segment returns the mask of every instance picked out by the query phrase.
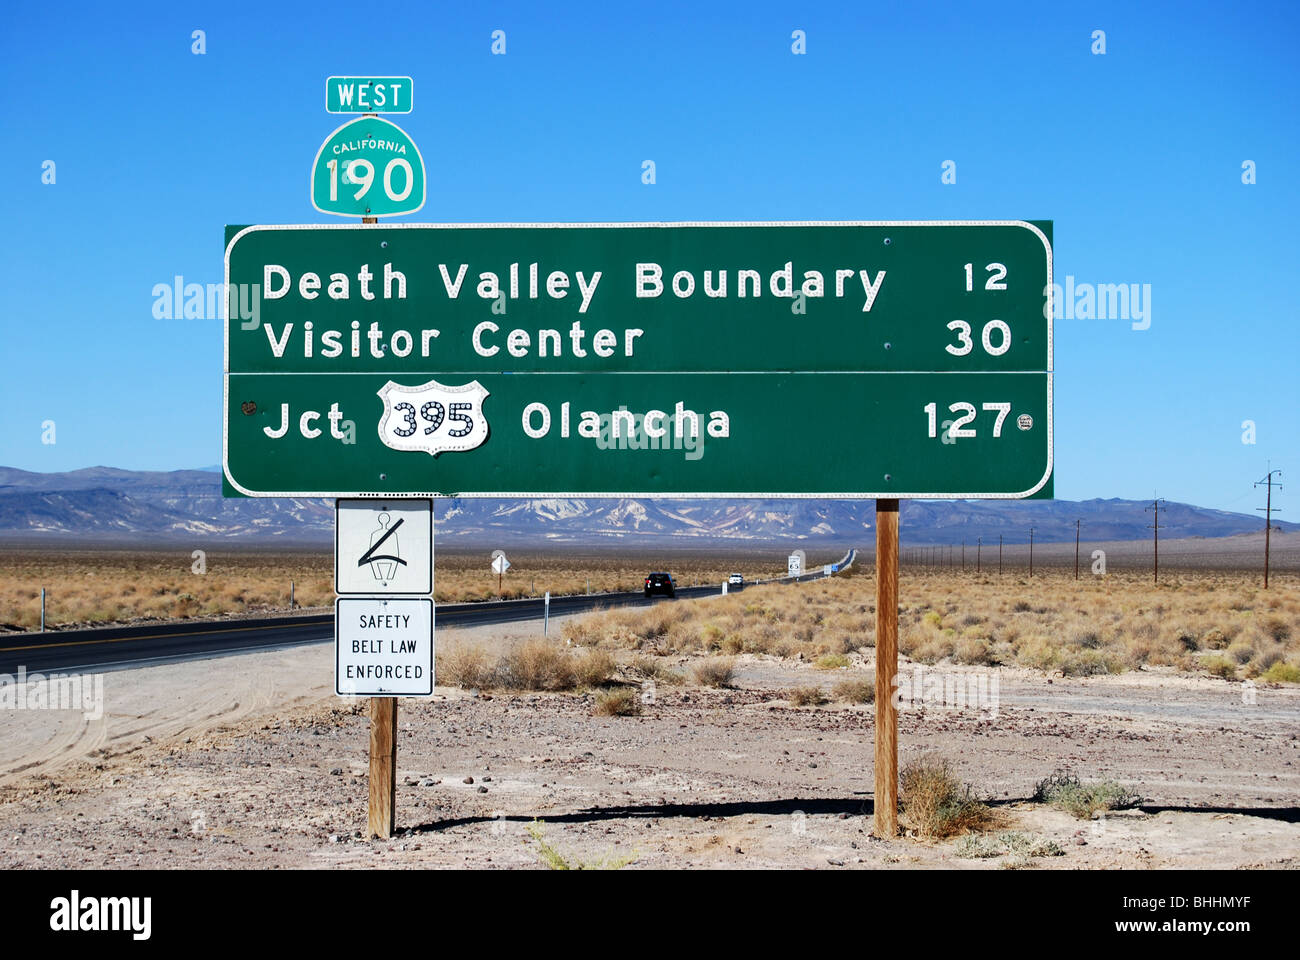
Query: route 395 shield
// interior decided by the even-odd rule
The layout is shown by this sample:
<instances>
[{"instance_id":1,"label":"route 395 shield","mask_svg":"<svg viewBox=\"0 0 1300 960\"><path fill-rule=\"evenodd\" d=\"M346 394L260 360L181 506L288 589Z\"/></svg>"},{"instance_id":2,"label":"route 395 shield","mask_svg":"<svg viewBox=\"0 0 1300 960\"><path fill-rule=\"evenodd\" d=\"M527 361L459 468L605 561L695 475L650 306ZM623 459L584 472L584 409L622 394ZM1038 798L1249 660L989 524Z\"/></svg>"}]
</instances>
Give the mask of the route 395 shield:
<instances>
[{"instance_id":1,"label":"route 395 shield","mask_svg":"<svg viewBox=\"0 0 1300 960\"><path fill-rule=\"evenodd\" d=\"M390 380L378 392L385 405L377 430L382 441L389 448L405 451L424 451L435 457L444 452L472 450L485 442L489 434L489 425L482 405L490 393L476 380L460 386L448 386L433 380L414 386L399 384Z\"/></svg>"}]
</instances>

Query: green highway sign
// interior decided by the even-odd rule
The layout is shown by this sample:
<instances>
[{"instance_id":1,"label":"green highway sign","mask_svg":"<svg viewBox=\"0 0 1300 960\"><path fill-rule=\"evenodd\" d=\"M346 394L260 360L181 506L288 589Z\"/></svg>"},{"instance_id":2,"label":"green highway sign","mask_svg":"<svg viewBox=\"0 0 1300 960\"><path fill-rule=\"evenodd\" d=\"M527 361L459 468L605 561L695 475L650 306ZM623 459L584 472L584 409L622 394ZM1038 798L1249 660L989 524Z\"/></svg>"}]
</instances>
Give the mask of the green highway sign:
<instances>
[{"instance_id":1,"label":"green highway sign","mask_svg":"<svg viewBox=\"0 0 1300 960\"><path fill-rule=\"evenodd\" d=\"M330 76L326 82L326 112L337 114L368 113L410 113L412 109L413 81L411 77L350 77Z\"/></svg>"},{"instance_id":2,"label":"green highway sign","mask_svg":"<svg viewBox=\"0 0 1300 960\"><path fill-rule=\"evenodd\" d=\"M334 131L321 146L314 161L311 176L312 205L321 212L348 217L381 217L414 213L424 206L426 191L426 174L422 157L413 140L398 125L380 117L363 116L347 122Z\"/></svg>"},{"instance_id":3,"label":"green highway sign","mask_svg":"<svg viewBox=\"0 0 1300 960\"><path fill-rule=\"evenodd\" d=\"M227 321L224 468L231 493L255 496L532 496L1050 497L1052 488L1051 225L1046 222L426 225L227 228L227 289L257 289L252 319Z\"/></svg>"}]
</instances>

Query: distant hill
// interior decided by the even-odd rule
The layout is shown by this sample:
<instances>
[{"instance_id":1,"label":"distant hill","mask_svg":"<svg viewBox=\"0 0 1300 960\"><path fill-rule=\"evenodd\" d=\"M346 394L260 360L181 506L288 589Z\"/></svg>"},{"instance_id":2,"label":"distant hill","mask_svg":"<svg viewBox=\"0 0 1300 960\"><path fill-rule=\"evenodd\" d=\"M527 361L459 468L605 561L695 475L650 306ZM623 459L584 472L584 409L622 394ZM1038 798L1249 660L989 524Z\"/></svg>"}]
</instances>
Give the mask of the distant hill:
<instances>
[{"instance_id":1,"label":"distant hill","mask_svg":"<svg viewBox=\"0 0 1300 960\"><path fill-rule=\"evenodd\" d=\"M328 543L333 539L333 501L301 498L226 499L221 496L220 473L210 468L164 472L129 471L106 467L47 474L0 467L0 538L14 540L144 540L209 538L256 543ZM439 499L435 505L438 539L581 544L614 543L627 536L669 538L679 543L745 540L762 541L789 540L869 546L874 533L873 501L799 500L729 500L551 499L525 500ZM1073 541L1075 518L1082 520L1085 541L1149 539L1147 501L1096 499L1085 501L904 501L901 516L903 542L910 545L972 543L980 536L990 543L1002 534L1007 544L1026 542L1032 525L1036 543ZM1224 537L1261 530L1259 517L1170 502L1160 521L1163 538ZM1300 530L1300 523L1277 523L1281 529Z\"/></svg>"}]
</instances>

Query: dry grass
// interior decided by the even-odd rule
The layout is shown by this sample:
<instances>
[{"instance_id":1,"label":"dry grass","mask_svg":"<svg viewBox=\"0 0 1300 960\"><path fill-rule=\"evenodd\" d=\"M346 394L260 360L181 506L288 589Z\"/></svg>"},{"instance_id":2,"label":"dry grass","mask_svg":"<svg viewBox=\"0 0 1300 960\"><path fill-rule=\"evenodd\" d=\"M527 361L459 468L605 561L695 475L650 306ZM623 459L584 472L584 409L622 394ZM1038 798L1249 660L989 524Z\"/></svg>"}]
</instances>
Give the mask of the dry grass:
<instances>
[{"instance_id":1,"label":"dry grass","mask_svg":"<svg viewBox=\"0 0 1300 960\"><path fill-rule=\"evenodd\" d=\"M1141 797L1131 788L1113 781L1082 783L1078 777L1068 772L1059 770L1037 784L1034 799L1057 807L1080 819L1090 819L1096 812L1131 807L1140 802Z\"/></svg>"},{"instance_id":2,"label":"dry grass","mask_svg":"<svg viewBox=\"0 0 1300 960\"><path fill-rule=\"evenodd\" d=\"M610 690L602 691L597 694L592 712L598 716L633 716L641 714L641 701L638 693L634 688L621 687Z\"/></svg>"},{"instance_id":3,"label":"dry grass","mask_svg":"<svg viewBox=\"0 0 1300 960\"><path fill-rule=\"evenodd\" d=\"M603 686L611 682L618 668L613 657L605 651L593 650L573 652L551 640L527 640L495 659L480 647L456 641L442 645L436 652L436 676L439 683L465 689L556 692Z\"/></svg>"},{"instance_id":4,"label":"dry grass","mask_svg":"<svg viewBox=\"0 0 1300 960\"><path fill-rule=\"evenodd\" d=\"M697 663L693 669L693 675L697 683L703 686L718 688L725 688L731 685L734 675L735 664L733 660L726 658L714 658Z\"/></svg>"},{"instance_id":5,"label":"dry grass","mask_svg":"<svg viewBox=\"0 0 1300 960\"><path fill-rule=\"evenodd\" d=\"M906 763L900 773L900 801L903 813L920 836L931 838L950 837L989 825L992 819L988 806L975 798L971 785L962 783L954 774L949 760L935 755L926 755Z\"/></svg>"},{"instance_id":6,"label":"dry grass","mask_svg":"<svg viewBox=\"0 0 1300 960\"><path fill-rule=\"evenodd\" d=\"M823 689L815 684L793 688L786 693L786 697L791 704L797 707L822 705L829 701Z\"/></svg>"},{"instance_id":7,"label":"dry grass","mask_svg":"<svg viewBox=\"0 0 1300 960\"><path fill-rule=\"evenodd\" d=\"M1014 665L1073 677L1158 667L1268 683L1300 683L1300 575L1279 572L1264 592L1256 575L1181 571L1167 574L1157 587L1137 572L1073 580L1069 572L986 574L920 571L904 567L901 580L900 651L915 662L987 666ZM142 551L62 551L10 547L0 551L0 629L33 629L39 622L40 587L49 587L48 624L52 629L149 618L168 619L288 612L289 580L295 581L298 606L325 610L332 604L332 556L327 552L207 552L205 574L194 573L190 549ZM836 668L851 665L855 650L869 654L874 644L874 593L871 567L859 565L846 576L797 586L751 586L725 597L660 603L648 608L606 611L566 622L562 634L577 647L649 658L775 656ZM582 554L513 553L505 594L584 592L589 577L593 591L639 589L647 569L668 567L683 585L699 580L720 583L734 568L750 579L775 572L770 566L701 554L661 557L648 563L612 552ZM487 568L487 555L439 552L436 598L440 603L495 597L496 579ZM465 673L470 687L498 684L494 664L476 664L471 658L448 669ZM574 685L598 685L602 663L592 662L593 673L573 679ZM518 665L547 683L544 663ZM487 680L472 675L477 668L490 674Z\"/></svg>"},{"instance_id":8,"label":"dry grass","mask_svg":"<svg viewBox=\"0 0 1300 960\"><path fill-rule=\"evenodd\" d=\"M836 700L851 704L867 704L874 703L875 697L875 686L874 679L866 678L851 678L836 683L832 689L831 695Z\"/></svg>"},{"instance_id":9,"label":"dry grass","mask_svg":"<svg viewBox=\"0 0 1300 960\"><path fill-rule=\"evenodd\" d=\"M237 550L224 545L213 547L197 537L194 544L168 549L128 550L63 550L46 547L0 548L0 631L39 628L41 587L47 588L47 629L59 629L149 619L165 620L289 612L290 581L294 581L296 607L326 609L333 604L333 558L331 550ZM741 558L697 551L657 552L641 557L623 552L508 552L512 564L499 591L497 577L489 570L489 551L466 553L439 549L434 597L439 604L532 596L634 591L641 590L646 572L668 568L682 585L723 582L733 570L750 580L780 574L783 557L752 552ZM195 573L195 550L204 550L203 573Z\"/></svg>"},{"instance_id":10,"label":"dry grass","mask_svg":"<svg viewBox=\"0 0 1300 960\"><path fill-rule=\"evenodd\" d=\"M295 584L295 600L298 607L324 607L333 603L333 558L328 554L207 552L201 565L190 549L135 552L19 550L11 548L0 552L0 630L39 628L41 587L47 588L47 629L55 629L143 619L158 620L219 616L230 613L248 614L289 612L290 580Z\"/></svg>"},{"instance_id":11,"label":"dry grass","mask_svg":"<svg viewBox=\"0 0 1300 960\"><path fill-rule=\"evenodd\" d=\"M1153 668L1209 673L1226 678L1290 683L1300 669L1300 576L1279 573L1266 593L1253 575L1198 572L1168 574L1157 587L1137 573L1075 579L1056 570L1033 577L903 572L901 583L900 652L913 661L993 667L1018 666L1066 676L1087 676ZM855 575L792 587L776 585L747 588L742 594L603 613L567 623L565 633L576 645L632 650L645 655L717 657L747 654L797 659L831 670L851 666L855 650L869 655L874 644L874 590L870 567Z\"/></svg>"}]
</instances>

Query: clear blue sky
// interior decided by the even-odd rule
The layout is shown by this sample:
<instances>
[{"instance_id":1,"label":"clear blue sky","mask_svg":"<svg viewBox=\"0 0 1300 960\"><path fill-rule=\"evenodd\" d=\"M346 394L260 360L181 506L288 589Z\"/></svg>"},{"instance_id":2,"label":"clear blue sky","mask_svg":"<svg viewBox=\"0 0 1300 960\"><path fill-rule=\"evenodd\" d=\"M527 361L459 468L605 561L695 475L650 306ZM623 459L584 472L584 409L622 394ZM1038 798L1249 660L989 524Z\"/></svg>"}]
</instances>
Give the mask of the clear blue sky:
<instances>
[{"instance_id":1,"label":"clear blue sky","mask_svg":"<svg viewBox=\"0 0 1300 960\"><path fill-rule=\"evenodd\" d=\"M1151 284L1151 328L1136 332L1126 320L1059 320L1055 327L1057 497L1162 497L1251 512L1267 460L1300 484L1300 359L1296 281L1300 273L1300 16L1294 3L523 4L347 3L50 3L10 5L0 42L5 122L0 269L4 292L0 464L45 472L98 465L161 470L220 462L222 322L153 319L152 286L180 274L189 282L221 282L223 224L321 222L308 197L308 169L320 143L342 119L324 113L323 80L330 74L413 75L416 111L398 120L422 148L432 186L418 221L942 219L1054 219L1057 281ZM507 55L489 53L494 29L506 31ZM642 160L657 162L657 184L641 184ZM957 162L957 184L941 184L942 161ZM794 29L806 31L807 55L791 54ZM206 31L206 54L192 54L192 30ZM1256 422L1257 443L1242 444L1242 420ZM42 444L42 421L56 421L56 444ZM1106 54L1092 54L1092 31L1105 30ZM56 184L41 183L43 161L56 162ZM1257 184L1242 184L1244 160L1255 161Z\"/></svg>"}]
</instances>

